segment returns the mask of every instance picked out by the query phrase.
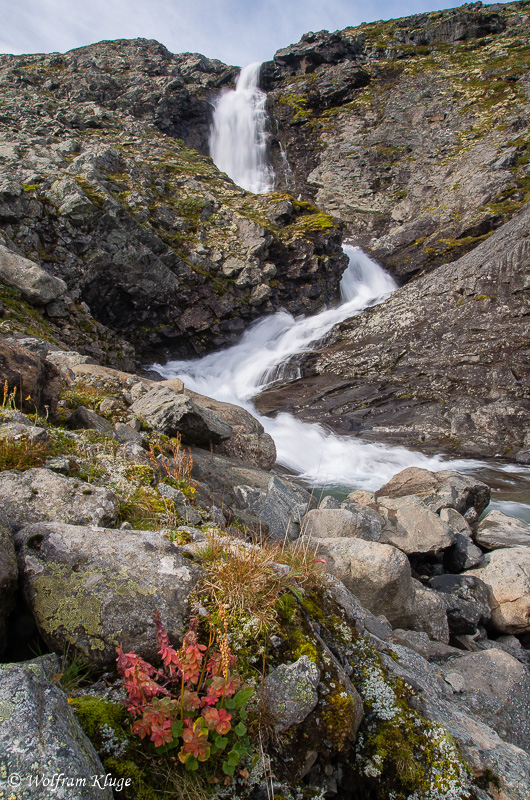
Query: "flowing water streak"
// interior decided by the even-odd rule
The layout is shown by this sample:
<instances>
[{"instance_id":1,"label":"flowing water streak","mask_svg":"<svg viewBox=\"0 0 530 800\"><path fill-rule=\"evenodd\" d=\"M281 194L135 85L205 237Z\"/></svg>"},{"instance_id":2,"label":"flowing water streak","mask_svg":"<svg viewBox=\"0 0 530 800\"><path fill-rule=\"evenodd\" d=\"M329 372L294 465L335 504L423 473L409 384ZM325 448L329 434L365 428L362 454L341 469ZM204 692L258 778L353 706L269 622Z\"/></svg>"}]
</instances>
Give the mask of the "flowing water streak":
<instances>
[{"instance_id":1,"label":"flowing water streak","mask_svg":"<svg viewBox=\"0 0 530 800\"><path fill-rule=\"evenodd\" d=\"M210 151L212 159L218 168L225 173L237 184L248 191L258 194L272 191L274 184L274 173L267 160L267 126L266 95L258 87L261 63L255 62L243 68L236 82L236 88L222 94L216 104L210 141Z\"/></svg>"},{"instance_id":2,"label":"flowing water streak","mask_svg":"<svg viewBox=\"0 0 530 800\"><path fill-rule=\"evenodd\" d=\"M277 375L277 368L297 353L306 352L329 332L333 326L384 300L396 287L392 278L358 248L345 246L345 251L349 257L349 265L343 276L340 287L343 302L337 307L323 311L313 316L295 318L286 312L278 312L257 322L243 336L239 343L227 349L193 361L174 361L154 368L165 378L180 377L188 388L211 397L243 406L259 419L276 444L279 463L297 473L306 481L319 485L357 486L369 489L377 488L394 474L408 466L420 466L435 470L449 467L441 458L429 458L401 447L389 447L327 432L321 425L305 423L284 412L271 419L260 415L251 402ZM451 468L458 468L459 462L451 462Z\"/></svg>"}]
</instances>

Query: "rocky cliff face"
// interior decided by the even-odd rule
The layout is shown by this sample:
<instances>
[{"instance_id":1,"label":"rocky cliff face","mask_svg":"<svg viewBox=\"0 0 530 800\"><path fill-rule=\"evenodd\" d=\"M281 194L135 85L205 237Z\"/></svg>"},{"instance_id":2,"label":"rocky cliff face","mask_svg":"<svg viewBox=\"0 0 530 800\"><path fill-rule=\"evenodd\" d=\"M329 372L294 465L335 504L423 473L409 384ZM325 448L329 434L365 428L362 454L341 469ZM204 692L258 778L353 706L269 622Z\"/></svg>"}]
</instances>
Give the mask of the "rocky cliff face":
<instances>
[{"instance_id":1,"label":"rocky cliff face","mask_svg":"<svg viewBox=\"0 0 530 800\"><path fill-rule=\"evenodd\" d=\"M235 72L221 63L190 54L174 56L156 42L138 40L101 43L63 55L0 57L1 110L0 123L0 224L4 232L3 244L67 281L70 301L85 302L98 320L133 342L142 358L197 351L232 342L251 319L283 305L295 312L313 311L336 297L338 279L344 267L339 224L307 203L287 202L282 195L256 197L238 189L205 155L213 98ZM65 303L50 312L71 327Z\"/></svg>"},{"instance_id":2,"label":"rocky cliff face","mask_svg":"<svg viewBox=\"0 0 530 800\"><path fill-rule=\"evenodd\" d=\"M327 345L305 359L305 378L283 389L268 391L260 400L260 409L288 408L311 420L323 420L342 433L358 431L363 438L370 435L430 451L451 451L473 456L506 456L527 463L529 459L530 398L528 376L529 330L530 205L524 211L472 251L457 261L442 266L400 288L382 304L336 327Z\"/></svg>"},{"instance_id":3,"label":"rocky cliff face","mask_svg":"<svg viewBox=\"0 0 530 800\"><path fill-rule=\"evenodd\" d=\"M277 161L280 166L279 143L286 153L291 169L283 183L346 222L347 235L405 280L413 274L452 261L477 245L517 212L530 197L529 89L530 19L526 2L487 6L477 3L454 9L389 21L372 23L330 34L323 32L305 35L299 43L280 51L265 65L263 82L269 92L269 106L277 142Z\"/></svg>"}]
</instances>

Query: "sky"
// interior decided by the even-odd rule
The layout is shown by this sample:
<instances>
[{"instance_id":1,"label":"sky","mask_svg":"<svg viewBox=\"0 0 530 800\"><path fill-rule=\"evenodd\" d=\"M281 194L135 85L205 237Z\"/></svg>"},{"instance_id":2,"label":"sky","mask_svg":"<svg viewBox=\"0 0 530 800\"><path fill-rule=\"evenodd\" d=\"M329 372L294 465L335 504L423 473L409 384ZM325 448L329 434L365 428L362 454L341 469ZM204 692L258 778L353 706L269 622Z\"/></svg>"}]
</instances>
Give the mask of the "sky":
<instances>
[{"instance_id":1,"label":"sky","mask_svg":"<svg viewBox=\"0 0 530 800\"><path fill-rule=\"evenodd\" d=\"M454 0L354 0L0 0L0 52L13 54L64 51L98 41L109 39L144 37L160 41L172 52L199 52L211 58L217 58L228 64L242 66L250 62L270 59L277 50L299 40L303 33L325 29L331 31L374 20L395 18L425 11L433 11L461 4Z\"/></svg>"}]
</instances>

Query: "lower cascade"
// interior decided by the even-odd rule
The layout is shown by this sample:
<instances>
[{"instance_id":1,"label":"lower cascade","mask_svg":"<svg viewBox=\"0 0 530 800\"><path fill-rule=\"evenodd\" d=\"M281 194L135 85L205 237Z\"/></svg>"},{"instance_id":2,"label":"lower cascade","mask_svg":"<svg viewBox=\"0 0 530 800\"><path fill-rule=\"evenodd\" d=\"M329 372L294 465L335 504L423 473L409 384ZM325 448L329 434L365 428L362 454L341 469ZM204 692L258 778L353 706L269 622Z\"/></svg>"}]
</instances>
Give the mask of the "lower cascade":
<instances>
[{"instance_id":1,"label":"lower cascade","mask_svg":"<svg viewBox=\"0 0 530 800\"><path fill-rule=\"evenodd\" d=\"M266 132L267 114L265 109L266 95L258 87L261 62L255 62L246 66L241 72L237 80L235 89L222 94L216 104L210 140L211 157L218 168L229 176L237 184L248 191L259 194L271 191L274 185L274 172L267 162L267 141Z\"/></svg>"},{"instance_id":2,"label":"lower cascade","mask_svg":"<svg viewBox=\"0 0 530 800\"><path fill-rule=\"evenodd\" d=\"M288 413L283 412L272 418L259 415L251 400L285 374L286 363L297 353L306 352L337 324L386 299L396 289L396 283L384 270L357 247L346 245L344 249L350 260L340 284L341 304L312 316L295 318L285 311L278 312L259 321L246 332L239 343L225 350L191 361L171 361L164 365L155 365L155 370L167 379L178 377L193 391L242 406L253 414L275 441L279 464L296 473L307 483L318 485L356 486L371 490L377 488L397 472L409 466L419 466L433 470L447 468L448 464L439 457L430 458L402 447L389 447L331 433L319 424L304 423ZM469 463L452 461L451 468L460 468Z\"/></svg>"}]
</instances>

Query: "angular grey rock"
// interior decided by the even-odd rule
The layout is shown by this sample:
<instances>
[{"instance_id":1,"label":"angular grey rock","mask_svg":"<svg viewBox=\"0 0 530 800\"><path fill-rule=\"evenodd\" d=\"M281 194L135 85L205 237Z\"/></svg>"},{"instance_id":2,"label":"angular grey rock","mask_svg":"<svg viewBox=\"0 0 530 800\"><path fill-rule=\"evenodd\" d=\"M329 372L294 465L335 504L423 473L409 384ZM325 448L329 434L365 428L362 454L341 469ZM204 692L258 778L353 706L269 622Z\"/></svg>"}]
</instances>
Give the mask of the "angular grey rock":
<instances>
[{"instance_id":1,"label":"angular grey rock","mask_svg":"<svg viewBox=\"0 0 530 800\"><path fill-rule=\"evenodd\" d=\"M231 403L219 401L185 389L185 395L190 397L197 406L215 414L231 427L232 432L229 438L215 446L215 452L238 459L248 465L258 467L265 470L271 469L276 461L276 448L272 437L264 431L263 427L257 419L245 409Z\"/></svg>"},{"instance_id":2,"label":"angular grey rock","mask_svg":"<svg viewBox=\"0 0 530 800\"><path fill-rule=\"evenodd\" d=\"M304 535L314 538L328 538L347 537L366 539L372 541L378 541L381 536L381 523L374 512L374 517L360 510L352 511L348 508L321 508L310 510L304 517L302 523L302 531Z\"/></svg>"},{"instance_id":3,"label":"angular grey rock","mask_svg":"<svg viewBox=\"0 0 530 800\"><path fill-rule=\"evenodd\" d=\"M113 425L105 418L99 415L95 412L83 406L79 406L68 418L68 426L74 429L81 429L94 430L104 434L110 434L113 430Z\"/></svg>"},{"instance_id":4,"label":"angular grey rock","mask_svg":"<svg viewBox=\"0 0 530 800\"><path fill-rule=\"evenodd\" d=\"M476 529L475 536L476 543L487 550L491 550L509 547L522 546L530 546L530 525L507 515L497 510L491 510L486 515L479 523Z\"/></svg>"},{"instance_id":5,"label":"angular grey rock","mask_svg":"<svg viewBox=\"0 0 530 800\"><path fill-rule=\"evenodd\" d=\"M449 525L449 526L456 534L459 533L471 537L472 531L469 524L462 514L450 507L440 509L439 514L441 520Z\"/></svg>"},{"instance_id":6,"label":"angular grey rock","mask_svg":"<svg viewBox=\"0 0 530 800\"><path fill-rule=\"evenodd\" d=\"M447 559L447 566L450 571L457 573L472 568L481 564L484 559L484 555L481 549L476 546L469 536L463 533L456 533L454 546L448 554Z\"/></svg>"},{"instance_id":7,"label":"angular grey rock","mask_svg":"<svg viewBox=\"0 0 530 800\"><path fill-rule=\"evenodd\" d=\"M47 360L51 362L66 374L68 370L73 368L82 364L96 365L96 361L88 355L84 355L76 351L53 350L46 355Z\"/></svg>"},{"instance_id":8,"label":"angular grey rock","mask_svg":"<svg viewBox=\"0 0 530 800\"><path fill-rule=\"evenodd\" d=\"M286 731L291 725L300 723L308 716L318 703L318 696L317 689L320 679L320 669L311 661L307 655L303 655L295 662L289 665L282 664L270 673L263 682L263 696L268 711L273 717L276 732Z\"/></svg>"},{"instance_id":9,"label":"angular grey rock","mask_svg":"<svg viewBox=\"0 0 530 800\"><path fill-rule=\"evenodd\" d=\"M526 750L530 750L530 674L527 668L511 655L499 649L491 649L484 652L470 654L445 662L441 667L442 673L458 673L462 678L465 686L461 699L474 715L496 731L501 738Z\"/></svg>"},{"instance_id":10,"label":"angular grey rock","mask_svg":"<svg viewBox=\"0 0 530 800\"><path fill-rule=\"evenodd\" d=\"M449 526L420 499L412 495L393 498L385 496L379 497L377 507L379 511L386 519L381 541L393 545L409 555L416 554L437 553L450 547L455 542L455 535Z\"/></svg>"},{"instance_id":11,"label":"angular grey rock","mask_svg":"<svg viewBox=\"0 0 530 800\"><path fill-rule=\"evenodd\" d=\"M412 627L416 631L425 632L432 639L449 645L450 636L446 602L439 593L422 585L418 582L414 580L415 592L415 604L414 621Z\"/></svg>"},{"instance_id":12,"label":"angular grey rock","mask_svg":"<svg viewBox=\"0 0 530 800\"><path fill-rule=\"evenodd\" d=\"M18 570L16 557L12 533L9 523L3 514L0 514L0 654L4 650L7 644L6 635L6 624L9 616L15 605L15 593L17 588Z\"/></svg>"},{"instance_id":13,"label":"angular grey rock","mask_svg":"<svg viewBox=\"0 0 530 800\"><path fill-rule=\"evenodd\" d=\"M307 509L307 503L302 502L299 494L294 492L285 482L274 475L269 481L266 491L255 489L249 486L239 486L234 490L239 504L261 520L268 526L271 539L281 542L294 540L299 537L303 517Z\"/></svg>"},{"instance_id":14,"label":"angular grey rock","mask_svg":"<svg viewBox=\"0 0 530 800\"><path fill-rule=\"evenodd\" d=\"M230 438L232 431L231 427L210 410L197 406L193 400L181 394L177 394L167 387L157 385L151 388L132 404L129 412L139 417L154 429L171 437L180 434L184 443L191 444L216 444Z\"/></svg>"},{"instance_id":15,"label":"angular grey rock","mask_svg":"<svg viewBox=\"0 0 530 800\"><path fill-rule=\"evenodd\" d=\"M372 541L380 541L382 536L382 531L385 524L385 518L375 508L375 502L373 507L347 499L341 504L341 508L350 512L353 516L356 527L363 532L362 538Z\"/></svg>"},{"instance_id":16,"label":"angular grey rock","mask_svg":"<svg viewBox=\"0 0 530 800\"><path fill-rule=\"evenodd\" d=\"M479 626L487 623L491 617L490 593L486 584L477 577L472 577L469 573L465 575L452 575L448 574L431 578L429 582L430 586L436 591L446 604L448 621L452 634L474 634Z\"/></svg>"},{"instance_id":17,"label":"angular grey rock","mask_svg":"<svg viewBox=\"0 0 530 800\"><path fill-rule=\"evenodd\" d=\"M393 631L386 641L402 645L414 651L430 662L442 662L450 658L455 658L463 654L461 650L439 641L433 641L426 632L414 630L405 630L397 628Z\"/></svg>"},{"instance_id":18,"label":"angular grey rock","mask_svg":"<svg viewBox=\"0 0 530 800\"><path fill-rule=\"evenodd\" d=\"M34 443L44 443L48 441L48 435L46 429L33 425L28 419L28 424L23 424L14 422L10 422L0 426L0 439L8 438L15 440L19 440L22 438L28 439Z\"/></svg>"},{"instance_id":19,"label":"angular grey rock","mask_svg":"<svg viewBox=\"0 0 530 800\"><path fill-rule=\"evenodd\" d=\"M440 519L448 524L455 534L455 540L453 548L446 555L445 564L449 571L457 573L467 569L470 569L480 564L483 560L484 556L482 552L474 543L472 539L472 531L466 518L452 508L444 508L439 511Z\"/></svg>"},{"instance_id":20,"label":"angular grey rock","mask_svg":"<svg viewBox=\"0 0 530 800\"><path fill-rule=\"evenodd\" d=\"M67 286L64 281L51 275L34 262L17 254L0 244L0 281L11 287L19 290L24 298L29 302L36 305L45 305L63 295L67 290Z\"/></svg>"},{"instance_id":21,"label":"angular grey rock","mask_svg":"<svg viewBox=\"0 0 530 800\"><path fill-rule=\"evenodd\" d=\"M355 626L360 633L367 632L381 640L386 640L392 633L392 628L386 618L382 615L376 616L366 609L355 596L347 588L344 583L333 576L330 576L328 587L328 593L344 612L349 622Z\"/></svg>"},{"instance_id":22,"label":"angular grey rock","mask_svg":"<svg viewBox=\"0 0 530 800\"><path fill-rule=\"evenodd\" d=\"M123 444L133 443L132 444L142 445L144 441L143 435L138 431L135 428L132 424L122 423L117 423L114 425L113 438L117 441Z\"/></svg>"},{"instance_id":23,"label":"angular grey rock","mask_svg":"<svg viewBox=\"0 0 530 800\"><path fill-rule=\"evenodd\" d=\"M384 614L393 626L407 628L413 623L415 604L415 591L412 581L410 564L405 554L398 549L389 545L357 539L335 538L336 539L307 539L311 544L316 545L319 556L327 561L326 568L352 592L367 609L376 615Z\"/></svg>"},{"instance_id":24,"label":"angular grey rock","mask_svg":"<svg viewBox=\"0 0 530 800\"><path fill-rule=\"evenodd\" d=\"M428 470L415 467L410 467L397 474L386 484L375 492L375 498L379 503L383 497L398 498L410 495L418 497L432 510L437 513L444 508L453 508L462 515L473 507L479 515L484 511L490 500L490 490L488 486L480 481L453 471L442 471L434 473Z\"/></svg>"},{"instance_id":25,"label":"angular grey rock","mask_svg":"<svg viewBox=\"0 0 530 800\"><path fill-rule=\"evenodd\" d=\"M91 524L101 526L114 524L118 510L118 500L111 491L102 487L97 487L79 480L64 477L48 469L34 468L21 473L16 471L7 471L0 473L0 511L4 513L13 529L17 530L29 524L44 521L56 521L80 525Z\"/></svg>"},{"instance_id":26,"label":"angular grey rock","mask_svg":"<svg viewBox=\"0 0 530 800\"><path fill-rule=\"evenodd\" d=\"M156 657L158 648L152 614L158 609L172 641L178 641L183 634L189 596L203 572L201 568L183 557L178 547L156 532L114 530L49 523L32 525L17 534L16 543L24 595L44 639L52 649L61 652L68 647L99 667L112 665L116 657L116 648L121 642L126 652L133 651L150 660Z\"/></svg>"},{"instance_id":27,"label":"angular grey rock","mask_svg":"<svg viewBox=\"0 0 530 800\"><path fill-rule=\"evenodd\" d=\"M488 586L491 592L491 623L498 632L505 634L520 634L530 631L530 549L524 545L490 551L485 557L481 565L465 573L480 579Z\"/></svg>"},{"instance_id":28,"label":"angular grey rock","mask_svg":"<svg viewBox=\"0 0 530 800\"><path fill-rule=\"evenodd\" d=\"M20 663L0 664L0 796L20 800L48 800L52 797L58 800L112 800L113 793L109 786L104 787L105 771L92 745L85 734L63 691L50 681L60 670L60 661L52 655ZM78 785L58 784L52 785L53 776L79 780ZM94 776L98 776L100 784L94 786ZM15 781L20 775L20 784Z\"/></svg>"},{"instance_id":29,"label":"angular grey rock","mask_svg":"<svg viewBox=\"0 0 530 800\"><path fill-rule=\"evenodd\" d=\"M517 637L510 635L503 635L494 640L490 639L482 639L477 641L477 650L481 650L498 649L502 650L515 658L530 669L530 651L524 648Z\"/></svg>"}]
</instances>

